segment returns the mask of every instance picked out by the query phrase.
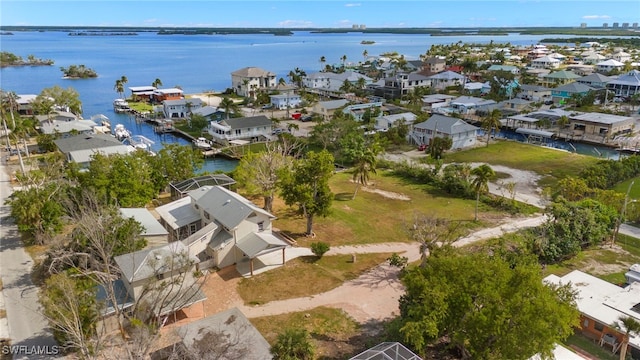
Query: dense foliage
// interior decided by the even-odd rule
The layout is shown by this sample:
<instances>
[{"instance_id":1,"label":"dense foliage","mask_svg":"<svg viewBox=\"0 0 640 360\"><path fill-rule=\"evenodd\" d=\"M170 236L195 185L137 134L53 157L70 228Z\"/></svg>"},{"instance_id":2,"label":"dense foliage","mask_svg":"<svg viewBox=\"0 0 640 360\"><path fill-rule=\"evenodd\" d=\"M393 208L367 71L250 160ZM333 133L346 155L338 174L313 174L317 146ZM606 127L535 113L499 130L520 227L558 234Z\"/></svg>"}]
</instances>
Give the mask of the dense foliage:
<instances>
[{"instance_id":1,"label":"dense foliage","mask_svg":"<svg viewBox=\"0 0 640 360\"><path fill-rule=\"evenodd\" d=\"M72 78L95 78L99 75L94 70L89 68L84 65L71 65L67 67L61 67L60 69L63 73L65 77Z\"/></svg>"},{"instance_id":2,"label":"dense foliage","mask_svg":"<svg viewBox=\"0 0 640 360\"><path fill-rule=\"evenodd\" d=\"M585 169L581 172L579 177L584 180L589 187L596 189L608 189L621 182L640 175L640 156L623 157L619 160L603 160Z\"/></svg>"},{"instance_id":3,"label":"dense foliage","mask_svg":"<svg viewBox=\"0 0 640 360\"><path fill-rule=\"evenodd\" d=\"M51 65L54 63L53 60L49 60L39 59L32 55L28 55L27 60L24 60L22 57L6 51L2 51L0 54L0 66L3 67L8 66L43 65Z\"/></svg>"}]
</instances>

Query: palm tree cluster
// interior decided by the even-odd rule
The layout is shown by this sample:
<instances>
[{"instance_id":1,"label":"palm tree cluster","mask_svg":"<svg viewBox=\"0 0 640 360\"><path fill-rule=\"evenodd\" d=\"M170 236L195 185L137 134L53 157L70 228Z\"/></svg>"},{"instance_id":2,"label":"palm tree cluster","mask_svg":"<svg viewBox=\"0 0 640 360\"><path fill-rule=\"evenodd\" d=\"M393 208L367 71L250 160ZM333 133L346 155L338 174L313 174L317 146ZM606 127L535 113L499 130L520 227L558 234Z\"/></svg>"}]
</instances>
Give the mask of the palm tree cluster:
<instances>
[{"instance_id":1,"label":"palm tree cluster","mask_svg":"<svg viewBox=\"0 0 640 360\"><path fill-rule=\"evenodd\" d=\"M127 77L124 75L119 79L117 79L114 86L114 90L119 94L120 98L124 98L124 87L128 81Z\"/></svg>"}]
</instances>

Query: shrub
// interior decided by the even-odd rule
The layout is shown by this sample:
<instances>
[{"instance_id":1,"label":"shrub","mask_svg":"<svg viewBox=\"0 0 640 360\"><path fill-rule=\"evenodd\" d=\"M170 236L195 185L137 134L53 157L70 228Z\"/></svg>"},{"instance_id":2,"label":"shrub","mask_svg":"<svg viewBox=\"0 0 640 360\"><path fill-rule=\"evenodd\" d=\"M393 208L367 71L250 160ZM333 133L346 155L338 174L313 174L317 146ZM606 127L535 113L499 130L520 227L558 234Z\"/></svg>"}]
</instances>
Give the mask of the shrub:
<instances>
[{"instance_id":1,"label":"shrub","mask_svg":"<svg viewBox=\"0 0 640 360\"><path fill-rule=\"evenodd\" d=\"M311 250L317 257L321 258L324 254L330 250L330 248L329 244L322 242L315 242L311 244Z\"/></svg>"}]
</instances>

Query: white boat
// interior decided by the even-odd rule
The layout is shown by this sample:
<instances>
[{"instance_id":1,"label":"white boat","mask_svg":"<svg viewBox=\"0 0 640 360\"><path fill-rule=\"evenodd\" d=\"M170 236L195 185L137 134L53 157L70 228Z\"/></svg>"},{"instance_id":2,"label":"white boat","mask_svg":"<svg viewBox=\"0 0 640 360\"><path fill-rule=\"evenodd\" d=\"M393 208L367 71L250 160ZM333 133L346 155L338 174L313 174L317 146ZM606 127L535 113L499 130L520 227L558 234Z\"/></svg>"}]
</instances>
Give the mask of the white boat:
<instances>
[{"instance_id":1,"label":"white boat","mask_svg":"<svg viewBox=\"0 0 640 360\"><path fill-rule=\"evenodd\" d=\"M199 148L202 149L209 149L211 148L211 144L209 140L203 137L199 137L199 138L193 140L194 145Z\"/></svg>"},{"instance_id":2,"label":"white boat","mask_svg":"<svg viewBox=\"0 0 640 360\"><path fill-rule=\"evenodd\" d=\"M114 133L115 137L119 140L122 141L131 137L131 133L125 128L123 124L118 124L115 126Z\"/></svg>"},{"instance_id":3,"label":"white boat","mask_svg":"<svg viewBox=\"0 0 640 360\"><path fill-rule=\"evenodd\" d=\"M131 107L130 109L128 102L124 99L122 99L118 98L120 99L115 99L113 102L114 111L117 113L127 112L131 111Z\"/></svg>"}]
</instances>

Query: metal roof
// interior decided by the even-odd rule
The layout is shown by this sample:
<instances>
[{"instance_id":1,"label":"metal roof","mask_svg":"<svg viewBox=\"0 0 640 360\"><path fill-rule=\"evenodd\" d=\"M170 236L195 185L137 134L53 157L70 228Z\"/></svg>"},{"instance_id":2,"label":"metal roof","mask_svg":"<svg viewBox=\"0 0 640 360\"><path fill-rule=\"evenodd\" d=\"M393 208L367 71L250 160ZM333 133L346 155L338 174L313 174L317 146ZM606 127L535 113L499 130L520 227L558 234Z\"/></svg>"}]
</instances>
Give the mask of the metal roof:
<instances>
[{"instance_id":1,"label":"metal roof","mask_svg":"<svg viewBox=\"0 0 640 360\"><path fill-rule=\"evenodd\" d=\"M141 224L144 228L144 229L141 235L146 236L163 235L167 235L168 232L149 211L145 208L119 208L120 212L124 217L128 218L132 218Z\"/></svg>"},{"instance_id":2,"label":"metal roof","mask_svg":"<svg viewBox=\"0 0 640 360\"><path fill-rule=\"evenodd\" d=\"M199 214L192 206L190 197L184 197L168 204L155 208L155 210L160 216L171 228L175 230L201 219Z\"/></svg>"},{"instance_id":3,"label":"metal roof","mask_svg":"<svg viewBox=\"0 0 640 360\"><path fill-rule=\"evenodd\" d=\"M208 186L189 192L189 196L194 199L196 204L213 218L228 229L234 229L252 213L260 213L268 217L275 218L275 216L260 208L245 198L234 192L226 189L220 186Z\"/></svg>"},{"instance_id":4,"label":"metal roof","mask_svg":"<svg viewBox=\"0 0 640 360\"><path fill-rule=\"evenodd\" d=\"M177 241L165 245L149 249L145 249L131 253L120 255L113 258L122 272L122 277L130 283L137 281L146 279L178 269L187 265L186 257L188 253L187 247L181 241ZM192 261L198 262L198 258L191 258Z\"/></svg>"},{"instance_id":5,"label":"metal roof","mask_svg":"<svg viewBox=\"0 0 640 360\"><path fill-rule=\"evenodd\" d=\"M252 127L265 126L272 126L272 121L267 116L263 115L248 117L237 118L233 118L227 119L220 121L220 124L229 126L232 129L239 129Z\"/></svg>"},{"instance_id":6,"label":"metal roof","mask_svg":"<svg viewBox=\"0 0 640 360\"><path fill-rule=\"evenodd\" d=\"M349 359L350 360L423 360L419 356L414 353L398 342L383 342Z\"/></svg>"},{"instance_id":7,"label":"metal roof","mask_svg":"<svg viewBox=\"0 0 640 360\"><path fill-rule=\"evenodd\" d=\"M117 145L123 145L115 137L104 134L92 134L90 135L83 135L71 136L54 140L54 142L60 151L64 153L68 153L72 151L92 149L97 149Z\"/></svg>"},{"instance_id":8,"label":"metal roof","mask_svg":"<svg viewBox=\"0 0 640 360\"><path fill-rule=\"evenodd\" d=\"M425 122L414 125L414 128L417 128L430 130L434 130L439 133L451 135L453 134L464 133L470 131L475 131L479 129L475 126L471 125L460 119L437 114L434 114Z\"/></svg>"},{"instance_id":9,"label":"metal roof","mask_svg":"<svg viewBox=\"0 0 640 360\"><path fill-rule=\"evenodd\" d=\"M288 244L270 233L262 232L251 233L239 240L236 246L239 249L250 258L254 258L261 255L274 251L286 248Z\"/></svg>"},{"instance_id":10,"label":"metal roof","mask_svg":"<svg viewBox=\"0 0 640 360\"><path fill-rule=\"evenodd\" d=\"M540 136L546 138L550 138L555 134L552 132L535 129L521 128L517 128L515 133L518 133L526 135L531 135Z\"/></svg>"}]
</instances>

